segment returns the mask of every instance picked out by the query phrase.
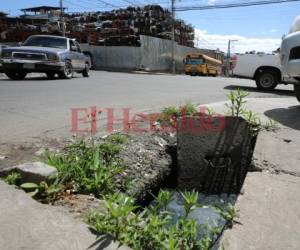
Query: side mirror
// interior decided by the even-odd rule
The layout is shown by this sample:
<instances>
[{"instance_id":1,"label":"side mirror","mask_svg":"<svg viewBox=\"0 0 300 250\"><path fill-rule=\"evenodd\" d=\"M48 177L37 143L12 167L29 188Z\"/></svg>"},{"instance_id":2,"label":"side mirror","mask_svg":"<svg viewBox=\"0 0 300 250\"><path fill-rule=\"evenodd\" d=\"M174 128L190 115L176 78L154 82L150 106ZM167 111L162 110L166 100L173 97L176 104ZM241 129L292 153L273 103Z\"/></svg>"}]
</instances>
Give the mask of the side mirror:
<instances>
[{"instance_id":1,"label":"side mirror","mask_svg":"<svg viewBox=\"0 0 300 250\"><path fill-rule=\"evenodd\" d=\"M24 44L22 42L18 42L18 46L22 46Z\"/></svg>"},{"instance_id":2,"label":"side mirror","mask_svg":"<svg viewBox=\"0 0 300 250\"><path fill-rule=\"evenodd\" d=\"M286 36L285 33L282 37L282 40L284 40Z\"/></svg>"}]
</instances>

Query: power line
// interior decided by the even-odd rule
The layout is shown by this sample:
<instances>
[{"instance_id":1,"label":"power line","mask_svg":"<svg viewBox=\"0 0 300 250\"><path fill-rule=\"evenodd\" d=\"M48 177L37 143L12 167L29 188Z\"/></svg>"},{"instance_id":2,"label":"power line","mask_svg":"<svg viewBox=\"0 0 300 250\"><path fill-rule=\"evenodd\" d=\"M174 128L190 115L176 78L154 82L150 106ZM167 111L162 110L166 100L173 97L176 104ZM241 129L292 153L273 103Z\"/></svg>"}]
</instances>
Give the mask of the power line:
<instances>
[{"instance_id":1,"label":"power line","mask_svg":"<svg viewBox=\"0 0 300 250\"><path fill-rule=\"evenodd\" d=\"M64 0L64 2L68 3L68 4L82 8L86 8L86 6L83 6L77 3L72 2L68 0Z\"/></svg>"},{"instance_id":2,"label":"power line","mask_svg":"<svg viewBox=\"0 0 300 250\"><path fill-rule=\"evenodd\" d=\"M98 3L92 0L82 0L80 1L84 3L85 1L86 4L93 5L96 7L99 7L104 8L105 7L102 3ZM93 7L92 5L91 7Z\"/></svg>"},{"instance_id":3,"label":"power line","mask_svg":"<svg viewBox=\"0 0 300 250\"><path fill-rule=\"evenodd\" d=\"M134 6L144 5L142 4L144 3L139 2L135 3L128 0L121 0L123 1Z\"/></svg>"},{"instance_id":4,"label":"power line","mask_svg":"<svg viewBox=\"0 0 300 250\"><path fill-rule=\"evenodd\" d=\"M219 9L232 8L243 7L256 6L261 5L276 4L281 3L296 2L300 1L300 0L273 0L271 1L260 1L254 2L236 3L228 4L210 5L200 6L196 6L178 7L174 9L177 11L181 11L200 10Z\"/></svg>"},{"instance_id":5,"label":"power line","mask_svg":"<svg viewBox=\"0 0 300 250\"><path fill-rule=\"evenodd\" d=\"M95 0L107 6L109 6L115 8L121 8L121 7L110 3L102 0Z\"/></svg>"}]
</instances>

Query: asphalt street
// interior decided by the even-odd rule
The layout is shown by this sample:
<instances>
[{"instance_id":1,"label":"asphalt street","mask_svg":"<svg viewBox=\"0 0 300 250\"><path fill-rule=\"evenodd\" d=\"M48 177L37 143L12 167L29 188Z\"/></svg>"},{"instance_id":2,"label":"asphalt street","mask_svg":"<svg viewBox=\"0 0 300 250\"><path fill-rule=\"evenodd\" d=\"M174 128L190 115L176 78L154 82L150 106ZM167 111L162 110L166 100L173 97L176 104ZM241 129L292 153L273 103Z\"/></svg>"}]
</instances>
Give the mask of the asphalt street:
<instances>
[{"instance_id":1,"label":"asphalt street","mask_svg":"<svg viewBox=\"0 0 300 250\"><path fill-rule=\"evenodd\" d=\"M249 91L251 97L265 98L288 97L294 100L292 86L281 85L274 91L268 93L257 91L254 81L234 78L192 77L183 75L153 74L140 74L93 71L90 78L84 78L77 74L73 80L49 80L38 75L32 75L23 81L10 81L4 75L0 75L0 142L22 142L47 137L70 137L71 133L71 108L87 108L95 106L99 109L112 108L117 113L121 112L123 108L130 108L132 113L151 110L158 111L163 107L170 105L180 105L190 101L196 104L207 104L226 100L226 93L238 87Z\"/></svg>"}]
</instances>

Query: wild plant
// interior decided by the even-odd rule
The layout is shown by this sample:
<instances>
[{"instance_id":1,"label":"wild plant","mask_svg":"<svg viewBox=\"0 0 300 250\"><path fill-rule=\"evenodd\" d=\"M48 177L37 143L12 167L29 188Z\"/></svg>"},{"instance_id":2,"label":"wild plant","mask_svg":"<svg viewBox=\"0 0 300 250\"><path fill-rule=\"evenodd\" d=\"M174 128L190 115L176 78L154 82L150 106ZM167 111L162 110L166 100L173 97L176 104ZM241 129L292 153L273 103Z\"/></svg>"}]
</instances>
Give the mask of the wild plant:
<instances>
[{"instance_id":1,"label":"wild plant","mask_svg":"<svg viewBox=\"0 0 300 250\"><path fill-rule=\"evenodd\" d=\"M5 177L4 180L7 184L12 185L17 185L21 179L21 174L16 172L12 172L12 173Z\"/></svg>"},{"instance_id":2,"label":"wild plant","mask_svg":"<svg viewBox=\"0 0 300 250\"><path fill-rule=\"evenodd\" d=\"M181 193L182 197L183 197L184 201L183 205L185 210L185 217L187 217L191 211L197 208L198 198L198 192L186 192L188 191Z\"/></svg>"},{"instance_id":3,"label":"wild plant","mask_svg":"<svg viewBox=\"0 0 300 250\"><path fill-rule=\"evenodd\" d=\"M245 110L245 106L246 102L245 98L249 95L249 93L244 91L239 88L235 91L230 91L230 92L227 96L229 103L226 103L225 106L229 109L228 113L232 116L235 117L242 116Z\"/></svg>"}]
</instances>

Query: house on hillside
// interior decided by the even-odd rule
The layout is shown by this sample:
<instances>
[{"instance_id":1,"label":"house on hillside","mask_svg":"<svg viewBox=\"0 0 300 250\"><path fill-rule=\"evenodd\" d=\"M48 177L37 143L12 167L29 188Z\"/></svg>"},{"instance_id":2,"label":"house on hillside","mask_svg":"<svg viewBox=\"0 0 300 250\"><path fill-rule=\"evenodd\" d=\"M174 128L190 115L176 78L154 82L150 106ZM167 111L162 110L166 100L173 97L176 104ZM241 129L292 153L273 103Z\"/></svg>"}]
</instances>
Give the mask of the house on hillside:
<instances>
[{"instance_id":1,"label":"house on hillside","mask_svg":"<svg viewBox=\"0 0 300 250\"><path fill-rule=\"evenodd\" d=\"M20 16L23 19L29 23L33 25L38 24L45 24L49 22L54 22L58 21L61 13L61 11L60 7L46 6L38 6L40 7L35 7L23 9L20 10L24 12L24 14Z\"/></svg>"}]
</instances>

